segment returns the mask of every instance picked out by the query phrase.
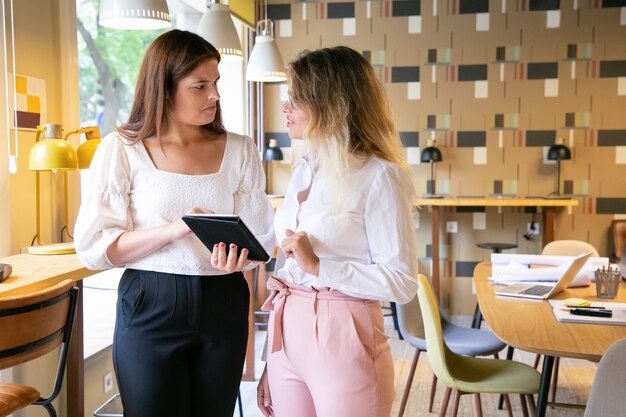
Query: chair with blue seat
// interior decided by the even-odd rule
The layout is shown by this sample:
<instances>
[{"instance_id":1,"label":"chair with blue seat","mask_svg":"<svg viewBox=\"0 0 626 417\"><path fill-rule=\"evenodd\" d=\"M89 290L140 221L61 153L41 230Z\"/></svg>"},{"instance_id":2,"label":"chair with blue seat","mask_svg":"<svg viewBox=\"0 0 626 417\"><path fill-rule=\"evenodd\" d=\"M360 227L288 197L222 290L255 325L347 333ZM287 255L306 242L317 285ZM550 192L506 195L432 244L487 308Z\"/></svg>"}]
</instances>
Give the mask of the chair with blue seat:
<instances>
[{"instance_id":1,"label":"chair with blue seat","mask_svg":"<svg viewBox=\"0 0 626 417\"><path fill-rule=\"evenodd\" d=\"M444 317L440 315L440 320L444 339L452 351L460 355L479 356L497 355L506 345L491 332L459 326L451 323ZM396 305L399 331L402 336L415 350L414 356L401 402L398 417L403 417L420 353L427 350L422 315L418 301L415 297L410 303L402 305ZM437 379L435 374L432 383L429 404L429 412L432 411Z\"/></svg>"},{"instance_id":2,"label":"chair with blue seat","mask_svg":"<svg viewBox=\"0 0 626 417\"><path fill-rule=\"evenodd\" d=\"M531 395L539 393L540 375L538 371L530 366L516 361L465 356L454 353L447 345L444 334L440 314L434 294L426 277L420 274L418 278L418 299L423 320L426 345L431 366L440 381L447 386L446 392L440 415L444 416L446 411L451 392L454 391L454 415L456 415L459 405L460 395L469 393L476 394L486 393L501 394L520 394L523 415L528 416L527 400L532 410L534 403ZM479 395L476 399L477 416L482 416Z\"/></svg>"}]
</instances>

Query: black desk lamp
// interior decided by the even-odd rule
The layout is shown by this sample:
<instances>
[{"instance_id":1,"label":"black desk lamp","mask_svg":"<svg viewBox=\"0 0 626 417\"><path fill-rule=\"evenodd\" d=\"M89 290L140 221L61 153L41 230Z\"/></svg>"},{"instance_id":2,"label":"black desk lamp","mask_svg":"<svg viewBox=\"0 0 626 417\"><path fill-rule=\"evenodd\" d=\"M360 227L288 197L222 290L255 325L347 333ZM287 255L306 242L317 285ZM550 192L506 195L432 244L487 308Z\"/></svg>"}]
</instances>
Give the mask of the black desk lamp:
<instances>
[{"instance_id":1,"label":"black desk lamp","mask_svg":"<svg viewBox=\"0 0 626 417\"><path fill-rule=\"evenodd\" d=\"M560 164L561 160L571 160L571 151L567 146L562 143L562 139L558 139L556 143L549 148L547 156L548 160L557 160L557 187L556 196L552 196L555 198L567 198L566 196L562 196L560 192L561 187L560 176Z\"/></svg>"},{"instance_id":2,"label":"black desk lamp","mask_svg":"<svg viewBox=\"0 0 626 417\"><path fill-rule=\"evenodd\" d=\"M443 196L436 194L436 190L434 176L434 162L442 162L442 155L440 149L434 146L434 140L428 140L428 146L423 149L421 153L420 160L422 162L429 162L431 170L430 180L428 181L427 188L427 193L421 197L428 198L439 198Z\"/></svg>"},{"instance_id":3,"label":"black desk lamp","mask_svg":"<svg viewBox=\"0 0 626 417\"><path fill-rule=\"evenodd\" d=\"M277 139L270 139L268 145L263 153L263 160L269 161L272 160L283 160L283 155L282 151L278 145Z\"/></svg>"},{"instance_id":4,"label":"black desk lamp","mask_svg":"<svg viewBox=\"0 0 626 417\"><path fill-rule=\"evenodd\" d=\"M271 168L271 161L279 161L284 159L284 157L281 149L278 145L278 139L270 139L268 145L264 150L262 156L266 177L266 192L270 195L270 185L272 177Z\"/></svg>"}]
</instances>

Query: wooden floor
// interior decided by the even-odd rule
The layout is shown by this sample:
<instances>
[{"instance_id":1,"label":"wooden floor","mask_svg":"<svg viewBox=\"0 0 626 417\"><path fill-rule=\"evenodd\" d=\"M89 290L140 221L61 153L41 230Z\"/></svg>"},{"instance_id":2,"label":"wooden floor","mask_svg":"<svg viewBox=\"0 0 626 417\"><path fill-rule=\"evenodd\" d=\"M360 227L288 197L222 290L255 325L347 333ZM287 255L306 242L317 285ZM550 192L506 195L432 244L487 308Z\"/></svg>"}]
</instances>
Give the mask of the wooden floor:
<instances>
[{"instance_id":1,"label":"wooden floor","mask_svg":"<svg viewBox=\"0 0 626 417\"><path fill-rule=\"evenodd\" d=\"M595 374L596 364L587 361L562 359L560 368L557 401L562 402L585 404ZM434 416L438 415L444 390L442 386L438 386L433 413L428 413L428 400L432 375L432 371L428 362L427 354L421 354L415 378L412 385L412 389L404 416L409 417ZM390 338L395 367L395 378L396 396L392 416L397 416L400 399L402 395L414 353L414 349L406 342L399 340L397 332L393 330L391 319L386 317L387 332ZM261 413L256 406L256 382L242 382L241 391L244 417L262 417ZM506 410L497 410L497 395L482 395L483 414L485 417L494 416L507 416ZM549 408L545 416L572 417L583 417L584 409L556 408ZM458 416L463 417L471 417L476 415L472 396L462 396ZM255 369L258 378L263 368L263 364L260 360L260 355L265 337L265 332L257 332L255 339L257 357ZM534 360L534 354L516 352L514 358L531 364ZM514 417L522 415L518 397L512 397ZM449 406L448 415L452 414ZM240 415L236 410L235 417ZM506 356L503 351L501 357Z\"/></svg>"}]
</instances>

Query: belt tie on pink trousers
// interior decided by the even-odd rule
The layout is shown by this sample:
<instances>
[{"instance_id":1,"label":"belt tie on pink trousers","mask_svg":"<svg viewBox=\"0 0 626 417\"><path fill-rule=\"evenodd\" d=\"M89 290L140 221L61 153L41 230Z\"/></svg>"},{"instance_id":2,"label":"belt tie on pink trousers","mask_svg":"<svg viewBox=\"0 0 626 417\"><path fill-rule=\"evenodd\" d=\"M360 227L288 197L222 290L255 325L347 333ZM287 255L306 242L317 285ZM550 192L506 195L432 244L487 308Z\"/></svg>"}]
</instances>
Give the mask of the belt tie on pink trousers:
<instances>
[{"instance_id":1,"label":"belt tie on pink trousers","mask_svg":"<svg viewBox=\"0 0 626 417\"><path fill-rule=\"evenodd\" d=\"M261 307L261 311L274 311L273 332L273 337L271 343L271 353L279 351L283 349L282 324L282 319L285 303L288 296L294 294L311 298L314 310L316 310L317 299L358 301L369 301L363 299L350 296L333 289L316 289L285 282L271 275L267 283L267 289L273 291Z\"/></svg>"},{"instance_id":2,"label":"belt tie on pink trousers","mask_svg":"<svg viewBox=\"0 0 626 417\"><path fill-rule=\"evenodd\" d=\"M271 352L273 353L282 349L282 315L286 299L291 293L285 283L271 276L267 283L267 289L273 291L264 303L261 308L262 311L274 311L274 329L273 338L271 344Z\"/></svg>"}]
</instances>

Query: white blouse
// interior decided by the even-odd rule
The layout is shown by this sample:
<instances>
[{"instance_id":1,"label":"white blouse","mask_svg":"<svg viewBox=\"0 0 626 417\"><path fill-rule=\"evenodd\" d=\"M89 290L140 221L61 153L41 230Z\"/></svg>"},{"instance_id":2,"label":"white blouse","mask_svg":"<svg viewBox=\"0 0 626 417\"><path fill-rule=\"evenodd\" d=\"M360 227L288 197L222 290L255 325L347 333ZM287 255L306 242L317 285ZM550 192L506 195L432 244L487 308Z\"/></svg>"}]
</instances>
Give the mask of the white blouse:
<instances>
[{"instance_id":1,"label":"white blouse","mask_svg":"<svg viewBox=\"0 0 626 417\"><path fill-rule=\"evenodd\" d=\"M415 191L409 176L399 167L387 161L375 158L359 161L353 158L345 189L340 195L335 195L325 178L315 174L305 160L294 169L283 203L277 210L274 221L277 240L281 242L286 238L285 229L304 231L308 234L315 254L320 258L320 271L318 277L305 273L298 265L294 258L287 258L283 266L275 274L283 280L308 287L329 287L358 298L395 301L399 303L408 303L416 295L418 266L415 231L412 208ZM298 203L298 194L311 186L307 199Z\"/></svg>"},{"instance_id":2,"label":"white blouse","mask_svg":"<svg viewBox=\"0 0 626 417\"><path fill-rule=\"evenodd\" d=\"M124 232L144 229L173 222L194 207L208 209L221 214L238 214L269 253L273 253L274 237L272 227L273 211L265 192L265 179L258 151L251 138L228 132L222 163L219 172L203 175L188 175L159 170L154 165L142 141L132 144L115 132L103 139L94 156L89 172L89 192L83 199L75 228L75 244L77 253L82 262L90 269L107 269L114 266L106 255L107 248ZM191 234L183 239L170 242L154 252L125 266L130 268L185 275L220 275L224 273L213 268L210 263L210 252L195 235Z\"/></svg>"}]
</instances>

